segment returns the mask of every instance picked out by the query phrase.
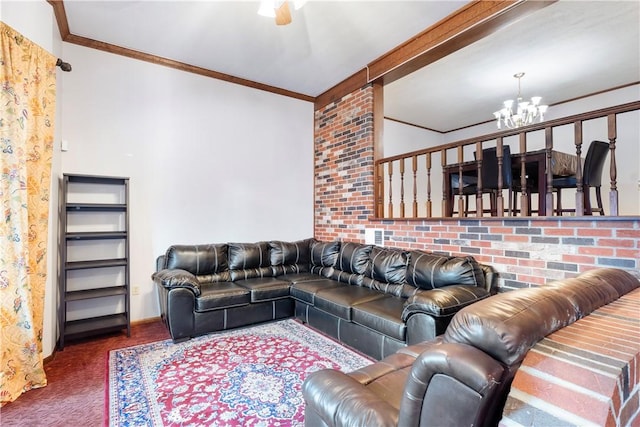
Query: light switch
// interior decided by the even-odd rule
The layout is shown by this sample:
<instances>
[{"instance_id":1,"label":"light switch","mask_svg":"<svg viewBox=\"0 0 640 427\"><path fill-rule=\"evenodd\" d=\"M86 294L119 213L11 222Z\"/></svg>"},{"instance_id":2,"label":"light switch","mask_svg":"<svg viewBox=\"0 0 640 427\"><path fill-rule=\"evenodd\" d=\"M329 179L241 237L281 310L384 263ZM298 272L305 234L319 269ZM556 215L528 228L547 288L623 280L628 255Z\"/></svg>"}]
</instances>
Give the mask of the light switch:
<instances>
[{"instance_id":1,"label":"light switch","mask_svg":"<svg viewBox=\"0 0 640 427\"><path fill-rule=\"evenodd\" d=\"M65 152L69 150L69 144L67 140L62 140L61 143L61 151Z\"/></svg>"}]
</instances>

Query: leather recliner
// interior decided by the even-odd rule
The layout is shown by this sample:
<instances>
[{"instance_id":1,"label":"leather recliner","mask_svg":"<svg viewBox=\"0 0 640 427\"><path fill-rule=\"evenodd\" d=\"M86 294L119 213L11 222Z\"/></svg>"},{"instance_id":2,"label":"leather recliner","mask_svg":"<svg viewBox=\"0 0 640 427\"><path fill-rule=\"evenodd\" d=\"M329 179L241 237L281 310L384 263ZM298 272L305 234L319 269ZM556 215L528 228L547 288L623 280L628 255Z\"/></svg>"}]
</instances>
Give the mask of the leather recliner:
<instances>
[{"instance_id":1,"label":"leather recliner","mask_svg":"<svg viewBox=\"0 0 640 427\"><path fill-rule=\"evenodd\" d=\"M456 314L444 334L433 340L404 348L381 361L347 374L334 370L321 370L309 375L303 384L302 390L305 401L305 425L310 427L321 426L401 426L405 427L426 426L432 427L495 426L500 420L513 377L529 349L545 336L572 323L640 286L639 280L623 270L606 268L589 271L576 278L567 279L536 288L523 289L499 294L465 307Z\"/></svg>"}]
</instances>

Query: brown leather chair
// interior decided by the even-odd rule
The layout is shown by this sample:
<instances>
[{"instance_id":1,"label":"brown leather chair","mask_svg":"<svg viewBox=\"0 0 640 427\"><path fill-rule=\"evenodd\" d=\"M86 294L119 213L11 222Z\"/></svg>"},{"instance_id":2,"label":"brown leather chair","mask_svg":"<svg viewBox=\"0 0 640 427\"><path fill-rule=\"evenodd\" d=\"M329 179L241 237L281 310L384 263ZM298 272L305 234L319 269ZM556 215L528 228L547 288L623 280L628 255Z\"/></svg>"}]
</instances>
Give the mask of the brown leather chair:
<instances>
[{"instance_id":1,"label":"brown leather chair","mask_svg":"<svg viewBox=\"0 0 640 427\"><path fill-rule=\"evenodd\" d=\"M623 270L607 268L589 271L576 278L567 279L544 286L502 293L467 306L456 314L444 334L433 340L404 348L379 362L347 374L334 370L321 370L309 375L303 384L302 390L305 401L305 426L401 426L406 427L431 426L496 426L500 420L511 383L519 366L529 350L543 337L572 323L640 286L638 279Z\"/></svg>"}]
</instances>

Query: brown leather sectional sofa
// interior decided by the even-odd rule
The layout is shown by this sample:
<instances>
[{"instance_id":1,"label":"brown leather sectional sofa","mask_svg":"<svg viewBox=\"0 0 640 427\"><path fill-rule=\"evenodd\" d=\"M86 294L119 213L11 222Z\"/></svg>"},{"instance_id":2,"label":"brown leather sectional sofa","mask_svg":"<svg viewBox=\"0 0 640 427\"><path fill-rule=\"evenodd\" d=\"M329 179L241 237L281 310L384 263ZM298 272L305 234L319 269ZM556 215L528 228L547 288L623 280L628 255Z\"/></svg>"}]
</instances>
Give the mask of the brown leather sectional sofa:
<instances>
[{"instance_id":1,"label":"brown leather sectional sofa","mask_svg":"<svg viewBox=\"0 0 640 427\"><path fill-rule=\"evenodd\" d=\"M536 343L547 335L568 325L640 286L639 280L623 270L613 269L596 269L573 278L555 282L544 286L501 293L465 307L456 314L443 335L429 341L406 347L378 362L348 374L333 370L323 370L311 374L303 384L306 426L401 426L405 427L424 426L434 427L494 426L499 423L512 380L526 354Z\"/></svg>"},{"instance_id":2,"label":"brown leather sectional sofa","mask_svg":"<svg viewBox=\"0 0 640 427\"><path fill-rule=\"evenodd\" d=\"M175 342L210 332L293 316L374 358L380 359L406 346L428 340L443 333L455 313L465 306L489 297L495 287L496 277L491 267L478 264L472 257L455 257L418 251L408 251L349 242L324 242L308 239L294 242L225 243L202 245L172 245L157 261L157 270L152 277L158 288L162 317Z\"/></svg>"}]
</instances>

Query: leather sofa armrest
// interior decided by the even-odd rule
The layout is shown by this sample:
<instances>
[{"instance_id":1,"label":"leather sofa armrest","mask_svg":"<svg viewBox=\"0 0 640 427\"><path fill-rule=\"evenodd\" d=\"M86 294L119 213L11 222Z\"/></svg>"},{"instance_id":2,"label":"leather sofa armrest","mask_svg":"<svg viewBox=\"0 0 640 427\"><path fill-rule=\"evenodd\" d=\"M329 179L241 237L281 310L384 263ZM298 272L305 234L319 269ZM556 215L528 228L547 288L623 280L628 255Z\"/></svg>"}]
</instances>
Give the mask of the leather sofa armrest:
<instances>
[{"instance_id":1,"label":"leather sofa armrest","mask_svg":"<svg viewBox=\"0 0 640 427\"><path fill-rule=\"evenodd\" d=\"M504 378L508 371L501 363L482 351L470 345L454 343L440 343L421 353L412 366L411 372L407 377L399 412L398 425L417 425L415 420L437 419L441 425L461 426L466 425L498 425L490 421L496 412L501 413L504 402L496 401L497 393L509 384L504 383Z\"/></svg>"},{"instance_id":2,"label":"leather sofa armrest","mask_svg":"<svg viewBox=\"0 0 640 427\"><path fill-rule=\"evenodd\" d=\"M485 279L485 287L491 295L495 295L497 293L498 283L497 284L498 278L498 274L494 267L490 265L484 264L479 264L483 272Z\"/></svg>"},{"instance_id":3,"label":"leather sofa armrest","mask_svg":"<svg viewBox=\"0 0 640 427\"><path fill-rule=\"evenodd\" d=\"M196 276L186 270L176 269L164 269L154 273L153 272L152 279L157 283L168 289L177 288L185 288L189 289L197 296L199 296L201 292L200 288L200 284Z\"/></svg>"},{"instance_id":4,"label":"leather sofa armrest","mask_svg":"<svg viewBox=\"0 0 640 427\"><path fill-rule=\"evenodd\" d=\"M444 317L451 316L464 307L480 300L487 298L491 294L485 289L480 287L465 285L455 285L429 290L420 290L408 298L404 305L402 315L402 319L405 323L410 316L416 313L425 313L434 317Z\"/></svg>"},{"instance_id":5,"label":"leather sofa armrest","mask_svg":"<svg viewBox=\"0 0 640 427\"><path fill-rule=\"evenodd\" d=\"M305 412L313 414L314 418L320 418L326 425L337 426L376 426L380 427L389 426L397 426L398 411L366 387L351 377L339 371L327 369L314 372L307 377L302 386L302 392L306 403Z\"/></svg>"}]
</instances>

